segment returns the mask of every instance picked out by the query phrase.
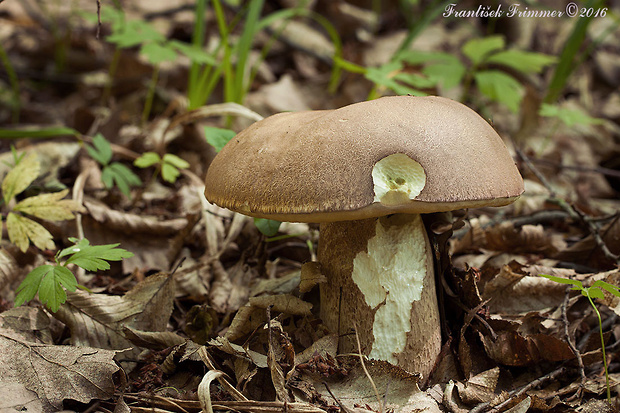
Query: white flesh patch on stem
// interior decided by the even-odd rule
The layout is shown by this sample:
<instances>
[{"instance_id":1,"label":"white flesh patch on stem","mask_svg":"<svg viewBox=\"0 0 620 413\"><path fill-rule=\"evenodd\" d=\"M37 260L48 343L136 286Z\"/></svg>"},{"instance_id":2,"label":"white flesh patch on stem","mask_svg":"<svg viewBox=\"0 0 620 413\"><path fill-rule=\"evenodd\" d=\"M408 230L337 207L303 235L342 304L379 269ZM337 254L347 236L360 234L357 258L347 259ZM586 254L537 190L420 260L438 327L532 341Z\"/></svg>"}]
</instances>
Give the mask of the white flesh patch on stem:
<instances>
[{"instance_id":1,"label":"white flesh patch on stem","mask_svg":"<svg viewBox=\"0 0 620 413\"><path fill-rule=\"evenodd\" d=\"M420 164L406 155L401 153L397 153L386 157L377 162L373 168L372 175L375 195L374 202L380 202L385 205L396 205L406 203L411 200L415 199L425 186L425 180L426 176L424 170Z\"/></svg>"},{"instance_id":2,"label":"white flesh patch on stem","mask_svg":"<svg viewBox=\"0 0 620 413\"><path fill-rule=\"evenodd\" d=\"M419 215L400 216L396 215L376 220L376 235L368 241L367 252L359 252L354 260L352 278L360 289L368 306L376 310L373 326L374 341L369 357L397 364L395 354L400 354L405 348L408 333L411 329L411 312L413 302L420 300L426 271L426 242L423 223ZM389 225L389 221L405 221Z\"/></svg>"}]
</instances>

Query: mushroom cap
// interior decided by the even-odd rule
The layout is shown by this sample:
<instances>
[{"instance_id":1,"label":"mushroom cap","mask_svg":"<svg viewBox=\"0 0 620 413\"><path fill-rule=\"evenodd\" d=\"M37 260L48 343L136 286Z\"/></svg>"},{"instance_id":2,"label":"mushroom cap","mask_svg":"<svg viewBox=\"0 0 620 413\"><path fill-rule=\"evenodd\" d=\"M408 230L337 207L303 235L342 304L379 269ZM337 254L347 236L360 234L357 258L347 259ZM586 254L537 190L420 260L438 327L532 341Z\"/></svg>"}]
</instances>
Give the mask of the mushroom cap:
<instances>
[{"instance_id":1,"label":"mushroom cap","mask_svg":"<svg viewBox=\"0 0 620 413\"><path fill-rule=\"evenodd\" d=\"M488 123L474 111L459 102L440 97L392 96L354 104L334 110L326 110L280 113L255 123L238 134L220 151L208 169L205 195L210 202L246 215L284 221L307 222L328 222L363 219L397 213L427 213L485 206L502 206L513 202L524 190L523 181L502 139ZM376 201L372 173L377 162L392 154L404 154L419 163L424 171L426 181L416 197L387 205Z\"/></svg>"}]
</instances>

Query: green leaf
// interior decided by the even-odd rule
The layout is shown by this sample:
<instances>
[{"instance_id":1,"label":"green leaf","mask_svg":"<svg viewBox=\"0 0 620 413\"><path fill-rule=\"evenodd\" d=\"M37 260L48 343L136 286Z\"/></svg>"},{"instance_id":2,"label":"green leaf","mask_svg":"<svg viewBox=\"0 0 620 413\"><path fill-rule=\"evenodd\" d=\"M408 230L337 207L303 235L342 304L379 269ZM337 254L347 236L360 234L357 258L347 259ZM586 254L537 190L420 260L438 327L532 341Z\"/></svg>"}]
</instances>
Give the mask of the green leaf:
<instances>
[{"instance_id":1,"label":"green leaf","mask_svg":"<svg viewBox=\"0 0 620 413\"><path fill-rule=\"evenodd\" d=\"M465 66L456 57L452 56L452 60L426 65L422 71L428 78L433 80L447 89L454 88L460 84L466 71Z\"/></svg>"},{"instance_id":2,"label":"green leaf","mask_svg":"<svg viewBox=\"0 0 620 413\"><path fill-rule=\"evenodd\" d=\"M483 71L475 73L474 77L477 85L481 93L492 100L499 102L507 106L513 112L517 113L522 99L523 89L520 83L510 75L500 71L491 70L489 71Z\"/></svg>"},{"instance_id":3,"label":"green leaf","mask_svg":"<svg viewBox=\"0 0 620 413\"><path fill-rule=\"evenodd\" d=\"M106 270L110 268L108 261L119 261L125 258L131 257L135 254L120 248L115 248L120 244L106 244L108 245L84 246L67 259L66 264L72 263L88 271Z\"/></svg>"},{"instance_id":4,"label":"green leaf","mask_svg":"<svg viewBox=\"0 0 620 413\"><path fill-rule=\"evenodd\" d=\"M136 159L133 164L137 167L142 168L146 168L158 163L161 161L159 154L152 152L146 152Z\"/></svg>"},{"instance_id":5,"label":"green leaf","mask_svg":"<svg viewBox=\"0 0 620 413\"><path fill-rule=\"evenodd\" d=\"M490 36L479 39L473 39L469 41L463 46L462 51L472 62L476 66L483 62L486 57L493 52L504 48L505 44L503 36Z\"/></svg>"},{"instance_id":6,"label":"green leaf","mask_svg":"<svg viewBox=\"0 0 620 413\"><path fill-rule=\"evenodd\" d=\"M557 61L556 57L543 54L512 49L510 50L502 51L492 55L485 61L488 63L493 63L509 67L526 74L540 73L544 67L554 63Z\"/></svg>"},{"instance_id":7,"label":"green leaf","mask_svg":"<svg viewBox=\"0 0 620 413\"><path fill-rule=\"evenodd\" d=\"M15 306L19 306L28 301L34 299L40 287L41 281L46 274L54 269L54 266L50 265L41 265L41 266L34 268L25 278L16 290L17 294L15 300Z\"/></svg>"},{"instance_id":8,"label":"green leaf","mask_svg":"<svg viewBox=\"0 0 620 413\"><path fill-rule=\"evenodd\" d=\"M69 241L73 242L75 245L66 248L58 252L57 257L59 259L69 255L73 254L82 250L90 246L89 240L85 238L79 240L75 238L69 237Z\"/></svg>"},{"instance_id":9,"label":"green leaf","mask_svg":"<svg viewBox=\"0 0 620 413\"><path fill-rule=\"evenodd\" d=\"M597 280L592 284L591 288L601 288L618 297L620 297L620 288L614 285L613 285L601 280Z\"/></svg>"},{"instance_id":10,"label":"green leaf","mask_svg":"<svg viewBox=\"0 0 620 413\"><path fill-rule=\"evenodd\" d=\"M214 147L218 153L225 145L229 141L237 134L232 130L206 126L204 129L205 136L208 143Z\"/></svg>"},{"instance_id":11,"label":"green leaf","mask_svg":"<svg viewBox=\"0 0 620 413\"><path fill-rule=\"evenodd\" d=\"M68 194L69 190L64 190L59 192L46 194L42 194L24 199L15 206L13 210L25 213L45 220L56 221L69 220L74 218L73 211L80 211L80 207L74 200L61 200Z\"/></svg>"},{"instance_id":12,"label":"green leaf","mask_svg":"<svg viewBox=\"0 0 620 413\"><path fill-rule=\"evenodd\" d=\"M564 284L572 285L579 289L583 290L584 288L582 282L577 280L564 278L559 277L545 274L538 274L538 275L546 278L557 283Z\"/></svg>"},{"instance_id":13,"label":"green leaf","mask_svg":"<svg viewBox=\"0 0 620 413\"><path fill-rule=\"evenodd\" d=\"M98 133L93 139L93 145L95 146L86 145L87 151L91 157L104 166L108 165L112 157L112 151L111 146L102 134Z\"/></svg>"},{"instance_id":14,"label":"green leaf","mask_svg":"<svg viewBox=\"0 0 620 413\"><path fill-rule=\"evenodd\" d=\"M29 244L29 239L37 247L43 250L48 249L54 249L55 245L53 241L53 236L40 224L34 221L16 214L14 213L9 213L6 221L8 234L10 241L14 244L23 252L27 251Z\"/></svg>"},{"instance_id":15,"label":"green leaf","mask_svg":"<svg viewBox=\"0 0 620 413\"><path fill-rule=\"evenodd\" d=\"M376 68L368 68L365 74L366 78L376 84L390 89L400 95L405 95L409 94L417 96L425 94L418 90L402 84L393 79L402 71L402 64L399 62L392 62Z\"/></svg>"},{"instance_id":16,"label":"green leaf","mask_svg":"<svg viewBox=\"0 0 620 413\"><path fill-rule=\"evenodd\" d=\"M202 64L215 65L218 63L213 56L207 52L199 48L189 44L174 40L168 41L169 45L188 57L193 63Z\"/></svg>"},{"instance_id":17,"label":"green leaf","mask_svg":"<svg viewBox=\"0 0 620 413\"><path fill-rule=\"evenodd\" d=\"M188 162L181 158L173 154L165 154L163 157L163 162L166 163L170 164L174 166L179 169L185 169L189 168L190 164Z\"/></svg>"},{"instance_id":18,"label":"green leaf","mask_svg":"<svg viewBox=\"0 0 620 413\"><path fill-rule=\"evenodd\" d=\"M545 117L555 117L564 123L567 127L572 127L576 125L583 125L600 124L604 123L603 119L592 117L578 109L570 109L564 108L554 105L546 104L542 104L538 114Z\"/></svg>"},{"instance_id":19,"label":"green leaf","mask_svg":"<svg viewBox=\"0 0 620 413\"><path fill-rule=\"evenodd\" d=\"M142 46L140 51L147 59L152 65L157 65L163 62L169 61L173 61L177 59L177 55L176 51L165 44L153 43L147 43Z\"/></svg>"},{"instance_id":20,"label":"green leaf","mask_svg":"<svg viewBox=\"0 0 620 413\"><path fill-rule=\"evenodd\" d=\"M37 156L33 151L21 159L21 160L12 170L7 173L2 183L3 196L5 204L8 204L13 198L15 196L23 191L36 179L40 172L40 164Z\"/></svg>"},{"instance_id":21,"label":"green leaf","mask_svg":"<svg viewBox=\"0 0 620 413\"><path fill-rule=\"evenodd\" d=\"M102 180L107 188L111 188L113 182L125 196L129 197L131 196L130 187L135 186L140 186L142 183L139 177L136 175L126 166L117 162L115 162L105 167L102 173Z\"/></svg>"},{"instance_id":22,"label":"green leaf","mask_svg":"<svg viewBox=\"0 0 620 413\"><path fill-rule=\"evenodd\" d=\"M65 127L47 127L49 128L27 129L10 129L0 128L0 139L15 139L28 138L32 139L43 138L48 138L67 135L80 136L79 132L71 128Z\"/></svg>"},{"instance_id":23,"label":"green leaf","mask_svg":"<svg viewBox=\"0 0 620 413\"><path fill-rule=\"evenodd\" d=\"M117 45L117 47L122 48L132 47L149 42L165 42L166 39L164 35L155 30L152 25L146 22L138 20L133 20L131 21L126 21L118 26L113 28L113 33L105 39L106 40Z\"/></svg>"},{"instance_id":24,"label":"green leaf","mask_svg":"<svg viewBox=\"0 0 620 413\"><path fill-rule=\"evenodd\" d=\"M57 312L61 304L63 304L66 300L66 294L64 287L70 291L75 291L77 284L75 277L67 268L60 266L54 266L52 271L45 274L41 281L39 289L39 300L49 308L53 312Z\"/></svg>"},{"instance_id":25,"label":"green leaf","mask_svg":"<svg viewBox=\"0 0 620 413\"><path fill-rule=\"evenodd\" d=\"M276 235L282 222L273 220L260 218L254 218L254 223L261 233L269 237Z\"/></svg>"},{"instance_id":26,"label":"green leaf","mask_svg":"<svg viewBox=\"0 0 620 413\"><path fill-rule=\"evenodd\" d=\"M604 299L604 294L602 290L598 288L592 286L582 291L585 292L585 295L590 297L591 298Z\"/></svg>"},{"instance_id":27,"label":"green leaf","mask_svg":"<svg viewBox=\"0 0 620 413\"><path fill-rule=\"evenodd\" d=\"M395 80L418 89L423 89L435 87L437 84L437 80L423 76L417 73L398 73L392 78Z\"/></svg>"},{"instance_id":28,"label":"green leaf","mask_svg":"<svg viewBox=\"0 0 620 413\"><path fill-rule=\"evenodd\" d=\"M162 166L161 171L162 178L167 182L172 183L176 182L177 179L180 174L180 171L174 166L170 164L166 163L165 162Z\"/></svg>"}]
</instances>

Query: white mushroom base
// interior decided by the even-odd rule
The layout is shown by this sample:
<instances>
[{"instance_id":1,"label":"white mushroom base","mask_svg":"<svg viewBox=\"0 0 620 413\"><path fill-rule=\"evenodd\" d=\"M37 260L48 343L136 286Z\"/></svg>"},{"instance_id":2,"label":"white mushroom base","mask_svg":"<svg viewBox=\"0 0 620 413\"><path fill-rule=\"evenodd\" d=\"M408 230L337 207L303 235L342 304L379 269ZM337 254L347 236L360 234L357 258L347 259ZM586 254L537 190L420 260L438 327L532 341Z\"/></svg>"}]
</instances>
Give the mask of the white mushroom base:
<instances>
[{"instance_id":1,"label":"white mushroom base","mask_svg":"<svg viewBox=\"0 0 620 413\"><path fill-rule=\"evenodd\" d=\"M384 360L395 364L412 373L418 373L427 378L439 354L441 347L441 334L431 249L420 215L397 214L386 217L321 224L318 258L328 282L321 285L321 317L329 329L340 334L339 353L357 353L357 344L353 330L356 325L363 353L374 359Z\"/></svg>"}]
</instances>

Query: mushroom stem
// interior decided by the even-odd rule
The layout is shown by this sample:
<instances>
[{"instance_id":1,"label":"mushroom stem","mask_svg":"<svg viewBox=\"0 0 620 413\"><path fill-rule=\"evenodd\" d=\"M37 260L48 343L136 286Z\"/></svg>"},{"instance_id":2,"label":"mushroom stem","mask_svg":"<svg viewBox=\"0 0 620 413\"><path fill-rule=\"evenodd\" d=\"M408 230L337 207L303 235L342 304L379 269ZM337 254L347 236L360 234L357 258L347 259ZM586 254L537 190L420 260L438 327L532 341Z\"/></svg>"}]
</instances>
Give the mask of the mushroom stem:
<instances>
[{"instance_id":1,"label":"mushroom stem","mask_svg":"<svg viewBox=\"0 0 620 413\"><path fill-rule=\"evenodd\" d=\"M340 334L339 349L341 353L358 352L352 329L355 321L361 343L362 351L371 358L385 360L413 373L420 373L424 380L428 377L441 349L441 333L431 250L426 231L419 215L405 214L396 214L386 217L321 224L318 257L328 281L321 285L321 316L327 327Z\"/></svg>"}]
</instances>

